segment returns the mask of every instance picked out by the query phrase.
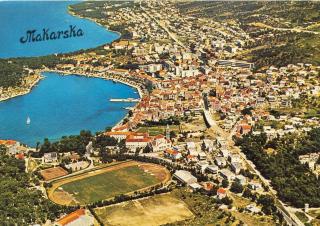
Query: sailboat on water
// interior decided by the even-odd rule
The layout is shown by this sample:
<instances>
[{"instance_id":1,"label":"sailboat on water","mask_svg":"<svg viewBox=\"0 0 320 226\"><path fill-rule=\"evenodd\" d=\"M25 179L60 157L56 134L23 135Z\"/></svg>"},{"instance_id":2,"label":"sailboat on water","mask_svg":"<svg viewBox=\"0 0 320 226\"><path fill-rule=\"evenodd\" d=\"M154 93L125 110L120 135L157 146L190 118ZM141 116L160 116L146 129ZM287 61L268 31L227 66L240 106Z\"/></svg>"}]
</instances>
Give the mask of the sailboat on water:
<instances>
[{"instance_id":1,"label":"sailboat on water","mask_svg":"<svg viewBox=\"0 0 320 226\"><path fill-rule=\"evenodd\" d=\"M30 117L28 115L26 122L27 125L30 125L31 121Z\"/></svg>"}]
</instances>

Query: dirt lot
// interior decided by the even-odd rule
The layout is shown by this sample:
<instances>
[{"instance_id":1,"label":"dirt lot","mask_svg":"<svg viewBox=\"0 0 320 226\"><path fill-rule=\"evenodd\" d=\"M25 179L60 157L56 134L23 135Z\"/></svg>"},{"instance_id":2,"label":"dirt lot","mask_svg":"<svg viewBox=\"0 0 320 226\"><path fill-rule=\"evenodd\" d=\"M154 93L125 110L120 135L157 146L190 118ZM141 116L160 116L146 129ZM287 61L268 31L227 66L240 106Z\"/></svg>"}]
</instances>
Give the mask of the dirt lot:
<instances>
[{"instance_id":1,"label":"dirt lot","mask_svg":"<svg viewBox=\"0 0 320 226\"><path fill-rule=\"evenodd\" d=\"M198 116L194 118L189 122L182 122L181 126L181 130L184 131L203 131L207 129L206 125L204 121L203 116Z\"/></svg>"},{"instance_id":2,"label":"dirt lot","mask_svg":"<svg viewBox=\"0 0 320 226\"><path fill-rule=\"evenodd\" d=\"M40 173L44 179L45 180L47 181L52 179L67 175L68 173L67 171L60 167L53 167L55 168L51 168L40 171Z\"/></svg>"},{"instance_id":3,"label":"dirt lot","mask_svg":"<svg viewBox=\"0 0 320 226\"><path fill-rule=\"evenodd\" d=\"M170 194L166 194L162 195L159 195L143 199L131 201L111 206L94 209L96 213L100 219L105 225L130 226L154 226L164 224L171 223L194 217L192 213L184 202L174 197Z\"/></svg>"}]
</instances>

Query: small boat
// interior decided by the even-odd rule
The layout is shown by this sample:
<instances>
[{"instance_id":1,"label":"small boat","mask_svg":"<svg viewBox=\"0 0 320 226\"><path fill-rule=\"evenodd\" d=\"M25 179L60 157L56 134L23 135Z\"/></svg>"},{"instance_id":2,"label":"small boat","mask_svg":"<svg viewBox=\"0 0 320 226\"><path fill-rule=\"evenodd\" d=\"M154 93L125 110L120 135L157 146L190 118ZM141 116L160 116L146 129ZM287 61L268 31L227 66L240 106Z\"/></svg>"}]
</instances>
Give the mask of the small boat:
<instances>
[{"instance_id":1,"label":"small boat","mask_svg":"<svg viewBox=\"0 0 320 226\"><path fill-rule=\"evenodd\" d=\"M27 125L30 125L31 121L30 117L28 115L26 122Z\"/></svg>"}]
</instances>

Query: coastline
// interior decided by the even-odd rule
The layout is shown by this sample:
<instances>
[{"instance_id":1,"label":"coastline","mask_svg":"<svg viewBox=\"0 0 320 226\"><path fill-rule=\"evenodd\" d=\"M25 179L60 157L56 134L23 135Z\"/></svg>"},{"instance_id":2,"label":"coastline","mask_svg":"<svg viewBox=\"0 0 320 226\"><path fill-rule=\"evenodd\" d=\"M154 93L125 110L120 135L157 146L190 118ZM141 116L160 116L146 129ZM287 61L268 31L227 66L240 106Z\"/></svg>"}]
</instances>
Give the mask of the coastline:
<instances>
[{"instance_id":1,"label":"coastline","mask_svg":"<svg viewBox=\"0 0 320 226\"><path fill-rule=\"evenodd\" d=\"M140 99L143 97L144 93L142 90L143 89L139 86L120 79L112 78L114 77L106 76L102 77L98 75L90 73L87 74L75 72L71 72L58 70L52 70L48 69L50 70L45 70L41 71L41 73L46 72L51 72L60 74L60 76L66 76L71 75L88 77L97 78L108 80L121 83L136 89Z\"/></svg>"},{"instance_id":2,"label":"coastline","mask_svg":"<svg viewBox=\"0 0 320 226\"><path fill-rule=\"evenodd\" d=\"M94 19L86 17L81 16L72 11L70 6L72 5L69 5L67 9L68 13L73 16L76 17L83 19L85 19L93 22L97 24L103 28L106 29L111 32L118 34L119 36L118 38L107 44L111 44L116 41L120 39L121 39L122 34L120 32L112 30L108 27L99 23L97 19Z\"/></svg>"},{"instance_id":3,"label":"coastline","mask_svg":"<svg viewBox=\"0 0 320 226\"><path fill-rule=\"evenodd\" d=\"M13 93L9 94L8 93L6 97L0 97L0 102L3 101L4 101L20 96L25 95L31 92L34 87L40 82L40 80L44 79L44 76L40 73L42 72L39 72L36 74L37 78L27 87L17 87L17 89L23 89L20 91L17 90L18 93Z\"/></svg>"},{"instance_id":4,"label":"coastline","mask_svg":"<svg viewBox=\"0 0 320 226\"><path fill-rule=\"evenodd\" d=\"M0 99L0 101L4 101L20 96L25 95L31 92L34 87L40 82L40 80L46 77L41 73L48 72L53 72L57 73L61 76L72 75L89 77L100 78L112 81L121 83L136 89L140 99L146 94L146 92L142 85L137 84L133 84L127 79L121 79L121 77L116 78L112 76L112 72L111 71L108 77L108 73L102 76L97 74L87 73L88 74L74 72L62 71L55 69L45 69L39 69L35 70L37 78L31 83L26 87L17 87L22 90L16 91L12 87L6 96ZM67 6L67 12L71 15L83 19L89 20L97 24L103 29L110 31L119 35L119 37L110 42L105 43L102 45L111 45L112 43L120 40L122 35L120 32L111 30L106 26L101 24L97 20L90 18L83 17L71 11L70 6ZM127 108L127 114L120 120L111 127L114 128L119 126L123 124L125 120L129 118L129 111ZM137 106L140 102L139 100L132 108L133 112ZM65 54L72 54L72 52Z\"/></svg>"},{"instance_id":5,"label":"coastline","mask_svg":"<svg viewBox=\"0 0 320 226\"><path fill-rule=\"evenodd\" d=\"M31 92L35 85L37 85L40 80L44 78L44 77L41 73L46 71L42 71L40 70L38 71L38 75L39 77L28 87L9 87L12 89L16 88L19 89L19 88L24 90L18 91L17 92L19 93L12 93L6 94L6 97L0 97L0 101L4 101L20 96L25 95ZM77 17L83 19L89 20L97 24L102 28L114 33L118 34L119 36L118 38L109 43L105 43L102 45L110 44L121 39L121 35L122 35L120 32L111 30L107 27L101 24L96 20L91 18L81 17L83 16L78 15L72 11L70 6L74 4L72 4L67 7L67 13L71 15L72 16ZM139 89L136 87L133 88L136 88L138 90L140 98L142 96L141 93L140 89ZM133 86L129 84L122 82L123 83L130 86L134 87ZM57 72L60 73L64 73L65 75L65 72ZM0 93L0 96L3 94L4 93ZM65 53L68 54L73 53L71 52L69 53Z\"/></svg>"}]
</instances>

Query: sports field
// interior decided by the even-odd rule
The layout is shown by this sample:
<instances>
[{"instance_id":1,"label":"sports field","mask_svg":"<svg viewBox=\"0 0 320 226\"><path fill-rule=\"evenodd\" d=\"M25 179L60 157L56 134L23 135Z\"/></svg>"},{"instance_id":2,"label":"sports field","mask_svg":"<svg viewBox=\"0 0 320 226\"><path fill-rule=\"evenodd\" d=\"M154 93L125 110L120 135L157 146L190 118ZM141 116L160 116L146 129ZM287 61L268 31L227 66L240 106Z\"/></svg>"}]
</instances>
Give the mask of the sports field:
<instances>
[{"instance_id":1,"label":"sports field","mask_svg":"<svg viewBox=\"0 0 320 226\"><path fill-rule=\"evenodd\" d=\"M41 169L40 173L44 179L45 180L47 181L50 180L67 175L68 173L67 171L60 167L53 167L48 169L42 170Z\"/></svg>"},{"instance_id":2,"label":"sports field","mask_svg":"<svg viewBox=\"0 0 320 226\"><path fill-rule=\"evenodd\" d=\"M146 163L141 163L133 161L129 161L82 174L77 176L64 179L54 182L52 187L48 191L48 195L51 200L59 204L65 205L86 204L115 197L116 195L125 194L149 187L157 184L161 182L164 182L170 178L170 173L163 167L158 165Z\"/></svg>"},{"instance_id":3,"label":"sports field","mask_svg":"<svg viewBox=\"0 0 320 226\"><path fill-rule=\"evenodd\" d=\"M153 226L172 223L194 217L193 213L189 210L186 204L182 201L170 194L165 194L161 195L158 195L147 198L136 200L126 202L115 205L104 207L94 209L94 210L98 217L105 225L129 226Z\"/></svg>"}]
</instances>

